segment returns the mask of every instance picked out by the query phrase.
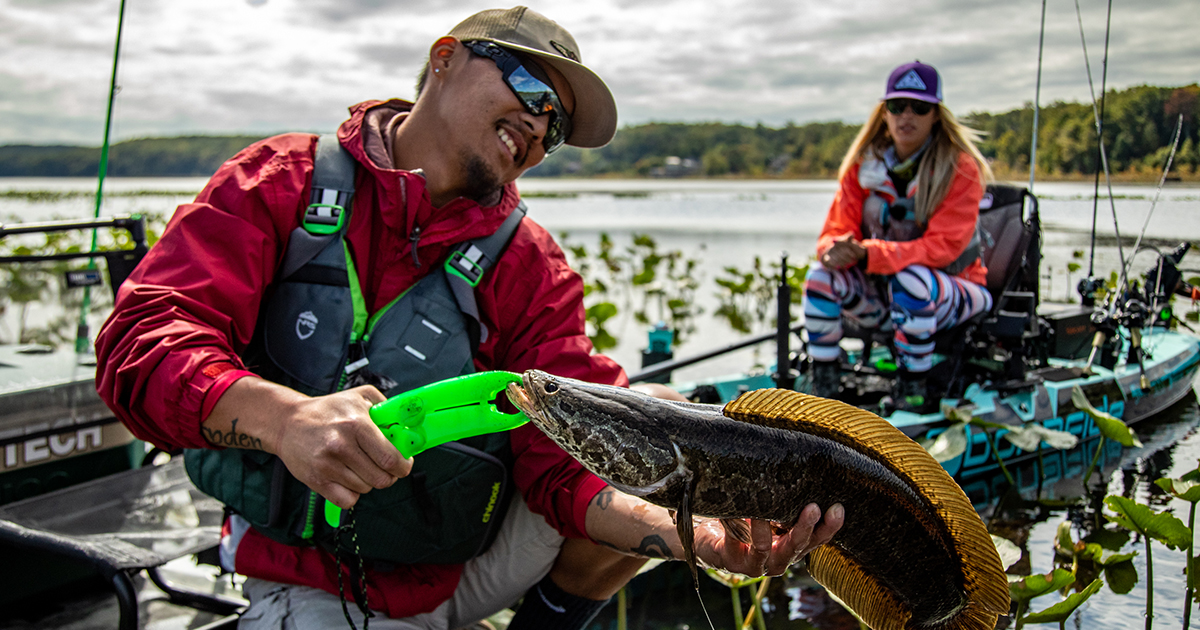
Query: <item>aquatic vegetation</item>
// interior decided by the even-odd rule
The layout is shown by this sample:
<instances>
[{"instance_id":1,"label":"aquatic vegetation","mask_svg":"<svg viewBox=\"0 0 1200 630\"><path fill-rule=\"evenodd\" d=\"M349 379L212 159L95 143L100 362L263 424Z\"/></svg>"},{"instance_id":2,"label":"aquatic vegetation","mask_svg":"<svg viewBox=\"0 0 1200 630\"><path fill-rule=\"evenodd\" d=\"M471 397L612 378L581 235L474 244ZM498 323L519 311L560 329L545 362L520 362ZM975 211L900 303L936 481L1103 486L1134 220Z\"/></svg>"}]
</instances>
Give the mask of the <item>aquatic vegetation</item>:
<instances>
[{"instance_id":1,"label":"aquatic vegetation","mask_svg":"<svg viewBox=\"0 0 1200 630\"><path fill-rule=\"evenodd\" d=\"M559 240L573 267L584 279L585 317L589 327L589 335L598 353L616 347L619 342L617 332L631 321L644 325L659 321L665 322L674 334L674 343L682 345L696 329L695 319L703 312L703 308L695 304L694 295L700 284L696 276L698 261L679 250L659 251L657 241L647 234L633 234L629 245L620 248L606 232L601 232L596 249L590 250L586 245L571 243L569 233L560 233Z\"/></svg>"},{"instance_id":2,"label":"aquatic vegetation","mask_svg":"<svg viewBox=\"0 0 1200 630\"><path fill-rule=\"evenodd\" d=\"M1108 413L1096 409L1087 398L1080 387L1076 386L1072 391L1072 402L1079 410L1083 411L1092 418L1101 434L1097 449L1090 465L1083 478L1083 483L1086 488L1100 453L1104 446L1104 439L1111 439L1126 447L1142 447L1141 443L1133 432L1123 421Z\"/></svg>"},{"instance_id":3,"label":"aquatic vegetation","mask_svg":"<svg viewBox=\"0 0 1200 630\"><path fill-rule=\"evenodd\" d=\"M1042 611L1030 614L1021 619L1020 623L1044 623L1057 622L1060 628L1065 628L1065 622L1075 611L1080 606L1103 586L1103 580L1095 579L1081 591L1070 595L1062 601Z\"/></svg>"},{"instance_id":4,"label":"aquatic vegetation","mask_svg":"<svg viewBox=\"0 0 1200 630\"><path fill-rule=\"evenodd\" d=\"M1194 532L1196 505L1200 500L1200 467L1177 479L1173 478L1161 478L1155 481L1155 484L1176 498L1189 502L1190 506L1187 528L1191 533L1189 540L1186 569L1187 583L1185 601L1183 628L1187 630L1190 625L1190 617L1195 586L1194 571L1195 567L1194 548Z\"/></svg>"},{"instance_id":5,"label":"aquatic vegetation","mask_svg":"<svg viewBox=\"0 0 1200 630\"><path fill-rule=\"evenodd\" d=\"M1146 602L1146 628L1152 627L1153 619L1153 569L1151 540L1157 540L1173 550L1189 549L1191 545L1192 533L1181 521L1169 513L1155 512L1152 508L1120 496L1107 496L1104 504L1115 512L1116 516L1104 515L1108 520L1142 536L1145 542L1147 591Z\"/></svg>"},{"instance_id":6,"label":"aquatic vegetation","mask_svg":"<svg viewBox=\"0 0 1200 630\"><path fill-rule=\"evenodd\" d=\"M762 608L762 601L771 582L771 577L767 576L752 578L727 572L712 568L706 568L705 572L709 577L730 589L731 598L734 621L734 628L748 629L753 622L759 630L766 630L765 619ZM752 592L752 607L748 614L743 614L740 590L744 587L749 587L757 584L758 588Z\"/></svg>"}]
</instances>

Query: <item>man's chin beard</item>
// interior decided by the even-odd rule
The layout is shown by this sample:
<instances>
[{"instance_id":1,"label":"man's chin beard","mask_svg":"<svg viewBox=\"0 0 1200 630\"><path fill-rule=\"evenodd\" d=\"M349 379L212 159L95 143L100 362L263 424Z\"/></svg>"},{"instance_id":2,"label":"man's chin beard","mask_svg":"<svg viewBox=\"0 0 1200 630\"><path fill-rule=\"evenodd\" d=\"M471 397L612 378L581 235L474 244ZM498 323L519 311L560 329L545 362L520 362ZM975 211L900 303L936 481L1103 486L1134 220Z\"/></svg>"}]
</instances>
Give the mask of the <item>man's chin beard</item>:
<instances>
[{"instance_id":1,"label":"man's chin beard","mask_svg":"<svg viewBox=\"0 0 1200 630\"><path fill-rule=\"evenodd\" d=\"M481 203L494 199L498 202L498 196L504 186L499 177L478 155L463 155L460 166L463 170L465 183L461 195ZM494 205L493 203L483 205Z\"/></svg>"}]
</instances>

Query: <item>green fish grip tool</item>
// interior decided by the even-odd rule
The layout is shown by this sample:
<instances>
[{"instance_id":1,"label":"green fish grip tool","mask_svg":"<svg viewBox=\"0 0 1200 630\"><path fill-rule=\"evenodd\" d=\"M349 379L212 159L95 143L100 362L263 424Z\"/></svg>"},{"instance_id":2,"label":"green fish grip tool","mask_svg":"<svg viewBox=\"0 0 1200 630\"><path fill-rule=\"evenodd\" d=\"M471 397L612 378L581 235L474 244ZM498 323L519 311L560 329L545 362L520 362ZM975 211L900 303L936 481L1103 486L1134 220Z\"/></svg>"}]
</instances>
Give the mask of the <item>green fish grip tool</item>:
<instances>
[{"instance_id":1,"label":"green fish grip tool","mask_svg":"<svg viewBox=\"0 0 1200 630\"><path fill-rule=\"evenodd\" d=\"M444 443L464 438L514 429L529 421L521 411L509 414L498 410L494 402L510 383L521 384L521 376L512 372L488 371L447 379L405 392L371 407L369 413L372 420L403 456L410 458L428 449ZM332 527L339 527L342 509L329 501L325 501L325 521Z\"/></svg>"}]
</instances>

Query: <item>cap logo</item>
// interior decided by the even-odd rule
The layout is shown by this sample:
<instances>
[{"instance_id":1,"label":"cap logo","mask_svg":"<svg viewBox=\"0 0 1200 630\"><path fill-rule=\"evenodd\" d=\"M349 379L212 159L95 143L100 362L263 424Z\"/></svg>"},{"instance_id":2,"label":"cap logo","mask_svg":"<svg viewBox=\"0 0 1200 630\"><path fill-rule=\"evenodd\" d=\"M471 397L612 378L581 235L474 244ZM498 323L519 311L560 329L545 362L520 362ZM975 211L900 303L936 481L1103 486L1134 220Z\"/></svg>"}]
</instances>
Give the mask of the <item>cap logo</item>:
<instances>
[{"instance_id":1,"label":"cap logo","mask_svg":"<svg viewBox=\"0 0 1200 630\"><path fill-rule=\"evenodd\" d=\"M900 90L905 90L926 91L928 88L914 69L910 69L907 73L900 78L895 84L893 89Z\"/></svg>"},{"instance_id":2,"label":"cap logo","mask_svg":"<svg viewBox=\"0 0 1200 630\"><path fill-rule=\"evenodd\" d=\"M579 57L577 53L556 41L552 40L548 43L553 47L563 56L578 63L579 61Z\"/></svg>"}]
</instances>

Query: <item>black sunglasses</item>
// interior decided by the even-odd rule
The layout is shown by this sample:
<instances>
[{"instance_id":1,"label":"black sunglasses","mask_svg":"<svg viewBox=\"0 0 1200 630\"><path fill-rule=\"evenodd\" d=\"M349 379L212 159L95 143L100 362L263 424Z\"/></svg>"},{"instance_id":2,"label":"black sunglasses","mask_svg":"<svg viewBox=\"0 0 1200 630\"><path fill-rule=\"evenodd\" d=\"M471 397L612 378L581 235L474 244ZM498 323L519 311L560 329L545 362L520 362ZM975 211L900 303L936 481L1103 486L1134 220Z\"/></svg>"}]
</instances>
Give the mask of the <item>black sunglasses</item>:
<instances>
[{"instance_id":1,"label":"black sunglasses","mask_svg":"<svg viewBox=\"0 0 1200 630\"><path fill-rule=\"evenodd\" d=\"M915 115L920 116L927 115L933 108L934 104L919 100L903 98L887 99L886 104L887 110L894 115L899 115L903 113L909 107Z\"/></svg>"},{"instance_id":2,"label":"black sunglasses","mask_svg":"<svg viewBox=\"0 0 1200 630\"><path fill-rule=\"evenodd\" d=\"M517 55L493 43L485 41L463 42L466 47L478 56L490 58L502 72L502 77L507 85L523 104L528 112L536 116L549 114L550 118L543 141L543 145L547 154L553 152L564 144L572 129L570 117L552 85L551 81L541 68L534 63L525 64Z\"/></svg>"}]
</instances>

